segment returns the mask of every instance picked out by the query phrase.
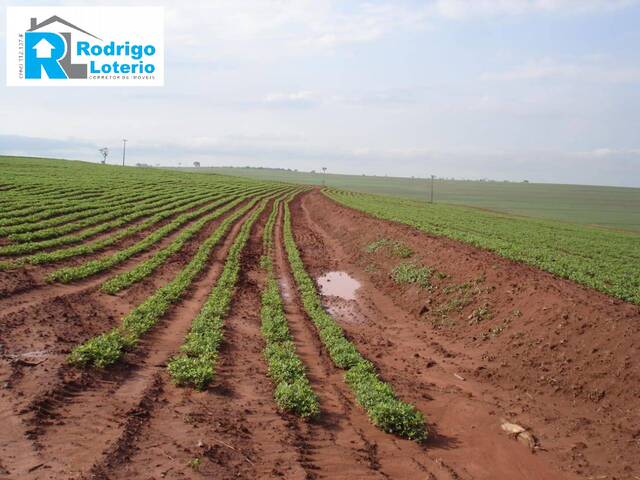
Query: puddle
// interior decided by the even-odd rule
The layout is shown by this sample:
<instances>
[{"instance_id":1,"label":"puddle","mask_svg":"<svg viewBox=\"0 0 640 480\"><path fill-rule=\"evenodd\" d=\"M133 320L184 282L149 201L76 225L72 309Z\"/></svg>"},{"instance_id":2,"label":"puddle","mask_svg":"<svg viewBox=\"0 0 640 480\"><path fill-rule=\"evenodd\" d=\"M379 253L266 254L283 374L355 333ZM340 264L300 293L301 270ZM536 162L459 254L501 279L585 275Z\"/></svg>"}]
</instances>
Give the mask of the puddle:
<instances>
[{"instance_id":1,"label":"puddle","mask_svg":"<svg viewBox=\"0 0 640 480\"><path fill-rule=\"evenodd\" d=\"M360 286L360 283L345 272L337 271L332 271L318 278L317 281L322 295L338 297L347 300L355 300L356 296L356 292Z\"/></svg>"}]
</instances>

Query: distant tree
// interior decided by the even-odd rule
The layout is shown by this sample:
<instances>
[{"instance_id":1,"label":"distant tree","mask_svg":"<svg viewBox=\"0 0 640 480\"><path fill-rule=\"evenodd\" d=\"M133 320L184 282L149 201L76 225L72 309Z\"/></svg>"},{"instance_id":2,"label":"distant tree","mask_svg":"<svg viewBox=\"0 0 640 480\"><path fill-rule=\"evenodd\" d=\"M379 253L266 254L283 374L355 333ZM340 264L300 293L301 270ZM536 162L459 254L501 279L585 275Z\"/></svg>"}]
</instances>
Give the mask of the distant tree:
<instances>
[{"instance_id":1,"label":"distant tree","mask_svg":"<svg viewBox=\"0 0 640 480\"><path fill-rule=\"evenodd\" d=\"M108 158L109 151L108 147L104 147L99 149L100 154L102 155L103 159L101 162L102 164L106 164L107 156Z\"/></svg>"},{"instance_id":2,"label":"distant tree","mask_svg":"<svg viewBox=\"0 0 640 480\"><path fill-rule=\"evenodd\" d=\"M193 164L194 167L199 168L201 165L199 161L194 161Z\"/></svg>"},{"instance_id":3,"label":"distant tree","mask_svg":"<svg viewBox=\"0 0 640 480\"><path fill-rule=\"evenodd\" d=\"M529 183L529 180L525 180L527 179L523 180L522 184L523 183Z\"/></svg>"}]
</instances>

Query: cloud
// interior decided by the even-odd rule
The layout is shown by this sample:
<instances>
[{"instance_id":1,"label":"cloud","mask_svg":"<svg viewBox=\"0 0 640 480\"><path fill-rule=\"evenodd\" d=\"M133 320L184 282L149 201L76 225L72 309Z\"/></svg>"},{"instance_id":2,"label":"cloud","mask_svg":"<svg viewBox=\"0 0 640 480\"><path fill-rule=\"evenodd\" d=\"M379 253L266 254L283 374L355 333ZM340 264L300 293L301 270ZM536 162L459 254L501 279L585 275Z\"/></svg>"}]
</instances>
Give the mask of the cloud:
<instances>
[{"instance_id":1,"label":"cloud","mask_svg":"<svg viewBox=\"0 0 640 480\"><path fill-rule=\"evenodd\" d=\"M182 3L178 6L166 7L168 41L174 45L179 45L185 54L196 60L224 56L232 57L240 51L258 60L295 55L306 55L330 51L342 46L366 43L378 40L395 31L409 31L424 28L430 9L426 6L417 8L402 2L382 2L358 1L347 5L337 0L283 0L275 1L253 0L218 0L214 2ZM253 46L251 53L245 48L249 45Z\"/></svg>"},{"instance_id":2,"label":"cloud","mask_svg":"<svg viewBox=\"0 0 640 480\"><path fill-rule=\"evenodd\" d=\"M265 105L269 107L286 108L308 108L320 103L312 91L298 91L298 92L284 93L271 93L265 96L262 102Z\"/></svg>"},{"instance_id":3,"label":"cloud","mask_svg":"<svg viewBox=\"0 0 640 480\"><path fill-rule=\"evenodd\" d=\"M243 60L266 61L281 57L300 56L330 52L341 47L373 42L397 31L407 32L423 29L432 11L429 4L417 6L409 1L359 0L350 3L337 0L194 0L187 2L160 2L165 4L165 21L167 52L168 57L178 58L182 62L190 61L194 63L208 62L235 61L240 53ZM63 1L52 3L73 6L93 6L96 2L89 0ZM124 6L140 5L140 0L121 0L118 4ZM3 20L4 7L0 9L0 20ZM0 0L0 7L6 4L6 0ZM5 35L2 27L0 36Z\"/></svg>"},{"instance_id":4,"label":"cloud","mask_svg":"<svg viewBox=\"0 0 640 480\"><path fill-rule=\"evenodd\" d=\"M336 95L333 99L337 102L349 105L364 106L399 106L412 105L420 102L422 95L427 88L421 87L406 87L404 88L392 88L373 90L343 95Z\"/></svg>"},{"instance_id":5,"label":"cloud","mask_svg":"<svg viewBox=\"0 0 640 480\"><path fill-rule=\"evenodd\" d=\"M640 4L640 0L435 0L420 2L404 0L390 1L374 0L347 2L336 0L218 0L214 2L182 2L178 5L166 7L168 42L180 49L181 54L198 61L210 61L211 57L234 57L239 51L258 60L264 60L274 57L307 55L329 52L341 47L374 42L396 32L411 32L420 31L432 26L441 18L452 19L522 15L539 13L578 14L612 11ZM251 51L247 51L248 44L252 46Z\"/></svg>"},{"instance_id":6,"label":"cloud","mask_svg":"<svg viewBox=\"0 0 640 480\"><path fill-rule=\"evenodd\" d=\"M623 67L608 65L598 62L563 62L550 58L541 58L501 72L488 72L481 75L481 80L488 81L503 81L561 79L584 82L611 83L640 83L640 68L634 67Z\"/></svg>"},{"instance_id":7,"label":"cloud","mask_svg":"<svg viewBox=\"0 0 640 480\"><path fill-rule=\"evenodd\" d=\"M607 158L622 158L635 159L636 162L640 162L640 148L636 149L629 149L603 148L598 148L592 150L586 151L576 152L575 156L576 155L584 157Z\"/></svg>"},{"instance_id":8,"label":"cloud","mask_svg":"<svg viewBox=\"0 0 640 480\"><path fill-rule=\"evenodd\" d=\"M435 0L434 5L436 12L444 17L454 19L461 19L481 17L511 16L542 13L573 14L591 13L605 11L612 11L640 4L639 0Z\"/></svg>"},{"instance_id":9,"label":"cloud","mask_svg":"<svg viewBox=\"0 0 640 480\"><path fill-rule=\"evenodd\" d=\"M391 107L413 105L421 101L420 94L423 89L418 87L394 88L364 91L360 92L334 93L327 92L323 94L307 90L288 92L268 93L259 103L263 106L271 108L287 108L300 109L309 108L320 105L339 105L365 107Z\"/></svg>"}]
</instances>

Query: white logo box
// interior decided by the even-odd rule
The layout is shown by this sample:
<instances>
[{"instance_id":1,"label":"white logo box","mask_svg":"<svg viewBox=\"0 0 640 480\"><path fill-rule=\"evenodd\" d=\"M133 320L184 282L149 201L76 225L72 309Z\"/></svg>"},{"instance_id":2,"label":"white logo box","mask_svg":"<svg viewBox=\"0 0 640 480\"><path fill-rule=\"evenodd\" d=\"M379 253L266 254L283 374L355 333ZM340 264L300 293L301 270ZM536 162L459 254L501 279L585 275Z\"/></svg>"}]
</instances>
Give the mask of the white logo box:
<instances>
[{"instance_id":1,"label":"white logo box","mask_svg":"<svg viewBox=\"0 0 640 480\"><path fill-rule=\"evenodd\" d=\"M22 7L7 7L6 54L7 86L164 86L164 7L58 7L52 6Z\"/></svg>"}]
</instances>

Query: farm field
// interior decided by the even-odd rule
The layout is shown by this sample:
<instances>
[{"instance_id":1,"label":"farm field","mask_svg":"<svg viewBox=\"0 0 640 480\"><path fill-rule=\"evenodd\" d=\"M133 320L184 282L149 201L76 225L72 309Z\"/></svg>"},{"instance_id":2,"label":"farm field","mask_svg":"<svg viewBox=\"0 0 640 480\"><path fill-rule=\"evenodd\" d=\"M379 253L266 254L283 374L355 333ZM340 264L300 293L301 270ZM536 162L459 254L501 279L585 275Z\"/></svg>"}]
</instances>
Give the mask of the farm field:
<instances>
[{"instance_id":1,"label":"farm field","mask_svg":"<svg viewBox=\"0 0 640 480\"><path fill-rule=\"evenodd\" d=\"M0 157L0 422L0 479L100 478L105 479L154 478L521 479L638 478L640 369L640 309L637 235L543 220L533 220L444 205L433 205L298 184L165 169L129 168L56 160Z\"/></svg>"},{"instance_id":2,"label":"farm field","mask_svg":"<svg viewBox=\"0 0 640 480\"><path fill-rule=\"evenodd\" d=\"M545 184L493 181L471 181L436 179L434 185L434 196L437 203L454 204L532 217L544 218L616 229L640 231L640 189L636 188L582 185ZM412 178L387 176L327 174L266 168L228 167L203 167L199 168L181 168L182 171L206 172L250 178L263 181L280 181L321 186L325 182L327 187L373 194L404 198L425 203L429 200L430 182L424 178Z\"/></svg>"}]
</instances>

